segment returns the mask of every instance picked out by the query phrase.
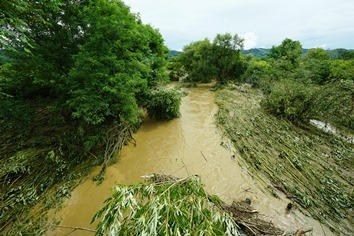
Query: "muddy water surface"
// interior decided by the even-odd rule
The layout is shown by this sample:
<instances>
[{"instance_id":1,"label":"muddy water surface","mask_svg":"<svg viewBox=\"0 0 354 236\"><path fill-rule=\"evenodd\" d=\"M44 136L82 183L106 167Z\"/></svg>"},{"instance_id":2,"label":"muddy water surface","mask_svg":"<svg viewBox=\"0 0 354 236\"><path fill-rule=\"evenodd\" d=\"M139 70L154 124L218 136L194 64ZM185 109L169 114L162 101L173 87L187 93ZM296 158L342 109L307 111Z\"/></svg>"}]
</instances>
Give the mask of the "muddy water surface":
<instances>
[{"instance_id":1,"label":"muddy water surface","mask_svg":"<svg viewBox=\"0 0 354 236\"><path fill-rule=\"evenodd\" d=\"M214 123L214 116L217 111L217 107L214 102L214 94L206 86L187 90L188 95L182 99L181 111L182 117L168 122L160 122L149 120L144 124L134 136L136 142L136 146L132 144L124 148L117 163L107 168L107 178L102 184L97 186L92 180L92 176L99 172L99 168L81 185L72 192L71 198L67 200L65 207L54 215L56 220L62 220L60 225L82 227L94 229L96 224L89 224L93 216L103 205L103 201L110 196L109 188L117 184L126 184L137 183L142 180L141 176L153 173L159 173L183 177L194 174L200 175L208 192L219 196L229 204L234 200L243 200L249 197L252 201L252 206L265 216L270 221L288 231L295 231L299 228L314 228L313 235L332 235L326 227L305 216L296 209L287 214L285 210L288 201L285 197L281 199L276 199L264 189L267 187L257 183L247 174L247 170L240 168L237 159L230 150L225 148L228 142L222 139L221 135ZM93 235L93 233L78 230L74 232L70 229L58 228L53 232L48 232L47 235Z\"/></svg>"}]
</instances>

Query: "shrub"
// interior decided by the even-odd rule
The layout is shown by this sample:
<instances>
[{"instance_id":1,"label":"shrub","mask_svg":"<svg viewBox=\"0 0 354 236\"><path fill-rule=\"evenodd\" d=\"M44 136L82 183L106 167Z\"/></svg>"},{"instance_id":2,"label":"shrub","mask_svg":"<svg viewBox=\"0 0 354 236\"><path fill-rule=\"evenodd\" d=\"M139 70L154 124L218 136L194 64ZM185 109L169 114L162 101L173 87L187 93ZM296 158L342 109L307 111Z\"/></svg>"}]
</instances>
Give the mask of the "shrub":
<instances>
[{"instance_id":1,"label":"shrub","mask_svg":"<svg viewBox=\"0 0 354 236\"><path fill-rule=\"evenodd\" d=\"M147 97L145 101L145 106L147 110L149 116L154 118L158 120L170 120L180 116L179 108L180 108L182 94L179 90L171 89L155 89L150 92Z\"/></svg>"},{"instance_id":2,"label":"shrub","mask_svg":"<svg viewBox=\"0 0 354 236\"><path fill-rule=\"evenodd\" d=\"M316 96L317 100L316 103L316 107L320 116L324 118L324 120L329 121L337 125L345 126L350 129L354 130L354 80L339 80L322 86Z\"/></svg>"},{"instance_id":3,"label":"shrub","mask_svg":"<svg viewBox=\"0 0 354 236\"><path fill-rule=\"evenodd\" d=\"M6 126L12 125L16 126L23 125L27 125L33 121L35 117L35 116L31 107L27 102L19 100L17 100L12 97L7 96L5 95L1 96L3 94L0 94L0 99L1 99L0 106L0 120L4 120L6 122Z\"/></svg>"},{"instance_id":4,"label":"shrub","mask_svg":"<svg viewBox=\"0 0 354 236\"><path fill-rule=\"evenodd\" d=\"M243 75L242 76L241 81L244 82L251 84L254 87L260 87L262 80L267 80L270 74L270 66L267 62L262 60L252 59L249 63L247 69Z\"/></svg>"},{"instance_id":5,"label":"shrub","mask_svg":"<svg viewBox=\"0 0 354 236\"><path fill-rule=\"evenodd\" d=\"M293 122L302 121L306 119L311 117L313 109L314 102L313 95L316 89L310 87L298 82L290 80L281 80L283 81L275 82L269 95L262 100L261 105L265 110L279 117L285 118Z\"/></svg>"}]
</instances>

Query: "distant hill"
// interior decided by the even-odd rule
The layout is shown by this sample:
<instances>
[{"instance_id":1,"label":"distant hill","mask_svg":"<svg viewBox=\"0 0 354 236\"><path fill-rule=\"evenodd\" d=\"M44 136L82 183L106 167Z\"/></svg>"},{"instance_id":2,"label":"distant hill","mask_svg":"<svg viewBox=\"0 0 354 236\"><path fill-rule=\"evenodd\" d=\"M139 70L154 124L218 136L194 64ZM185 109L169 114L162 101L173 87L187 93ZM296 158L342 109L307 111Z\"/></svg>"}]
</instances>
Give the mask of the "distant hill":
<instances>
[{"instance_id":1,"label":"distant hill","mask_svg":"<svg viewBox=\"0 0 354 236\"><path fill-rule=\"evenodd\" d=\"M255 48L251 49L245 50L240 51L245 55L250 54L254 54L252 55L256 58L259 58L266 57L268 52L270 51L270 49L260 48ZM175 57L182 53L182 52L176 50L172 50L168 53L168 57L171 58ZM308 50L309 49L303 49L303 54L305 54Z\"/></svg>"},{"instance_id":2,"label":"distant hill","mask_svg":"<svg viewBox=\"0 0 354 236\"><path fill-rule=\"evenodd\" d=\"M258 58L265 57L269 51L271 49L257 48L252 48L254 49L242 50L242 52L241 50L242 54L246 55L251 54L255 57Z\"/></svg>"},{"instance_id":3,"label":"distant hill","mask_svg":"<svg viewBox=\"0 0 354 236\"><path fill-rule=\"evenodd\" d=\"M175 57L182 53L182 52L176 50L172 50L168 53L168 57L171 58Z\"/></svg>"},{"instance_id":4,"label":"distant hill","mask_svg":"<svg viewBox=\"0 0 354 236\"><path fill-rule=\"evenodd\" d=\"M252 54L255 58L259 58L266 57L268 52L270 51L270 49L260 48L255 48L251 49L245 50L240 51L245 55ZM309 49L303 49L302 52L304 54L306 54L307 53Z\"/></svg>"},{"instance_id":5,"label":"distant hill","mask_svg":"<svg viewBox=\"0 0 354 236\"><path fill-rule=\"evenodd\" d=\"M329 49L325 52L329 55L330 59L353 59L354 57L354 50L352 49L344 49L341 48L337 49ZM268 52L270 51L270 49L260 48L252 48L254 49L243 50L240 52L244 55L252 54L255 58L259 58L266 57ZM175 57L182 53L182 52L176 50L172 50L168 53L168 57L171 58ZM310 50L308 49L303 49L301 53L305 54Z\"/></svg>"},{"instance_id":6,"label":"distant hill","mask_svg":"<svg viewBox=\"0 0 354 236\"><path fill-rule=\"evenodd\" d=\"M346 49L340 48L338 49L331 49L325 50L328 55L330 58L331 59L342 59L346 60L350 59L354 59L354 50L352 49ZM270 51L270 49L258 48L254 48L252 49L244 50L240 51L245 55L252 54L255 58L259 58L266 57L268 52ZM309 50L310 49L303 49L301 53L306 54Z\"/></svg>"},{"instance_id":7,"label":"distant hill","mask_svg":"<svg viewBox=\"0 0 354 236\"><path fill-rule=\"evenodd\" d=\"M338 48L340 49L326 50L326 52L332 60L333 59L343 59L345 60L354 59L354 50L352 49L348 49Z\"/></svg>"}]
</instances>

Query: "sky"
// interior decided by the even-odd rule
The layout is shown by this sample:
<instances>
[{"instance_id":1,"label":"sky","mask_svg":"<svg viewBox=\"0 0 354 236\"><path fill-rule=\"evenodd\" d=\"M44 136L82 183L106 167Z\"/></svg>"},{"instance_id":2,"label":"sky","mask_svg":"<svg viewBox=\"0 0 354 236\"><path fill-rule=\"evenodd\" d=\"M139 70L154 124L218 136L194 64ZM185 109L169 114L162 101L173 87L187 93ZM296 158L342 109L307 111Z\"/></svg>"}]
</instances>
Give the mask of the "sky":
<instances>
[{"instance_id":1,"label":"sky","mask_svg":"<svg viewBox=\"0 0 354 236\"><path fill-rule=\"evenodd\" d=\"M172 50L180 50L189 43L207 38L213 40L218 33L222 34L226 33L237 34L245 39L245 49L256 48L268 48L279 45L286 38L300 41L304 49L320 47L326 49L344 48L349 49L354 49L354 0L348 0L224 0L124 0L133 13L139 13L144 23L150 24L161 33L168 48Z\"/></svg>"}]
</instances>

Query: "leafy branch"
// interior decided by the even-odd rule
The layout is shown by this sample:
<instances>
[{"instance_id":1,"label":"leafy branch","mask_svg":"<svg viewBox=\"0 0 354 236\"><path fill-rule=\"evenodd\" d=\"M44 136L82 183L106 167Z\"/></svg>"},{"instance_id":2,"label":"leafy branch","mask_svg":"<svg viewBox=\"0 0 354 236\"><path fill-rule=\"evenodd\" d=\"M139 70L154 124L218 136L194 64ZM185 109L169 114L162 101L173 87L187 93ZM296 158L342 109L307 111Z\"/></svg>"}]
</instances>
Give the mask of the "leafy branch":
<instances>
[{"instance_id":1,"label":"leafy branch","mask_svg":"<svg viewBox=\"0 0 354 236\"><path fill-rule=\"evenodd\" d=\"M168 176L154 174L148 177L144 183L128 186L119 185L115 187L113 195L105 201L105 206L95 214L92 221L101 220L97 227L96 235L204 235L238 235L238 227L232 217L226 212L221 210L220 206L222 202L218 197L207 194L204 190L200 178L196 176L190 176L182 179L178 179Z\"/></svg>"}]
</instances>

